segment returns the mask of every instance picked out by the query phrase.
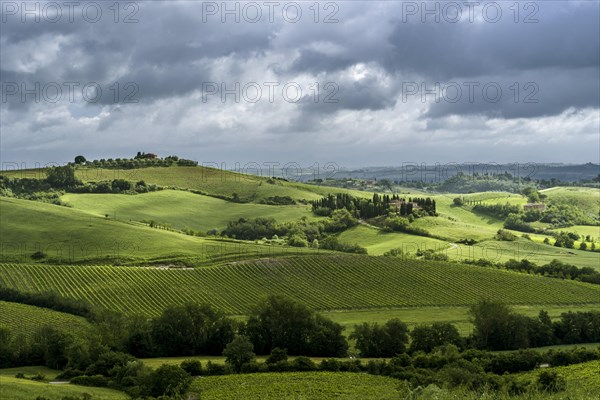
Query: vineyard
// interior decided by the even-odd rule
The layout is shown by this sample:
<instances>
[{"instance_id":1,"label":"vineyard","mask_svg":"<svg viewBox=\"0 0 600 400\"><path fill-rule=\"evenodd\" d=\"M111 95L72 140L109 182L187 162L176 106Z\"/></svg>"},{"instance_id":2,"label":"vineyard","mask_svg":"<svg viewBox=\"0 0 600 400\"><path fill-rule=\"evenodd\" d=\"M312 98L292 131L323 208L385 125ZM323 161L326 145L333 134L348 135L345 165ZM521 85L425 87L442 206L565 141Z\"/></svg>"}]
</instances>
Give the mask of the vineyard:
<instances>
[{"instance_id":1,"label":"vineyard","mask_svg":"<svg viewBox=\"0 0 600 400\"><path fill-rule=\"evenodd\" d=\"M373 399L399 399L399 392L397 391L398 381L392 378L356 373L310 372L312 373L271 373L219 376L197 379L192 386L192 392L201 392L203 399L221 400L248 399L274 400L285 399L301 399L305 400L314 399Z\"/></svg>"},{"instance_id":2,"label":"vineyard","mask_svg":"<svg viewBox=\"0 0 600 400\"><path fill-rule=\"evenodd\" d=\"M20 333L29 336L35 333L35 330L45 325L50 325L66 332L82 336L91 329L90 325L84 318L43 308L22 304L0 301L0 325L5 327L15 334Z\"/></svg>"},{"instance_id":3,"label":"vineyard","mask_svg":"<svg viewBox=\"0 0 600 400\"><path fill-rule=\"evenodd\" d=\"M600 287L573 281L566 281L479 267L440 262L428 262L364 256L327 256L323 255L278 259L264 259L196 269L168 269L133 267L27 265L0 264L0 284L27 292L55 291L66 297L85 300L94 305L131 314L156 315L168 305L193 301L209 303L229 314L247 314L258 299L269 294L283 294L295 299L316 310L337 310L435 306L463 306L473 304L484 297L516 304L587 304L600 302Z\"/></svg>"}]
</instances>

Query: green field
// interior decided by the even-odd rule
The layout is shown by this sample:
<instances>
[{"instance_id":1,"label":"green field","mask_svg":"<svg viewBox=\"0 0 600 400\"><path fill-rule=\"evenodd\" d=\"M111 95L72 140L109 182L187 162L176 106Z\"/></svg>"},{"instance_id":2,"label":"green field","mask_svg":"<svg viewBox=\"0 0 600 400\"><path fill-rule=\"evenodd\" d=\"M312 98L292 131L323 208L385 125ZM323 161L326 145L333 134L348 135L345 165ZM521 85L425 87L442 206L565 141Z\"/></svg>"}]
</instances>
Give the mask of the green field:
<instances>
[{"instance_id":1,"label":"green field","mask_svg":"<svg viewBox=\"0 0 600 400\"><path fill-rule=\"evenodd\" d=\"M600 207L600 189L580 187L556 187L539 191L548 196L548 200L553 200L567 203L575 205L580 209L592 216L599 217Z\"/></svg>"},{"instance_id":2,"label":"green field","mask_svg":"<svg viewBox=\"0 0 600 400\"><path fill-rule=\"evenodd\" d=\"M209 303L229 314L246 314L257 300L268 294L284 294L301 302L316 310L346 310L386 308L436 306L467 306L487 297L515 304L581 304L600 303L600 286L522 274L488 268L440 262L427 262L364 256L327 256L323 255L280 259L265 259L252 262L239 262L226 265L183 270L133 267L89 266L62 266L1 264L0 283L27 292L54 290L66 297L86 300L92 304L126 313L157 314L169 304L180 304L190 300Z\"/></svg>"},{"instance_id":3,"label":"green field","mask_svg":"<svg viewBox=\"0 0 600 400\"><path fill-rule=\"evenodd\" d=\"M266 254L277 254L287 249L244 242L235 242L194 237L175 232L153 228L141 223L113 219L70 208L32 201L1 197L0 202L0 235L2 239L2 261L31 262L30 255L40 250L46 253L51 262L63 263L88 261L98 263L117 260L130 261L139 263L164 260L168 263L175 259L193 258L193 265L213 263L223 259L239 259L252 258ZM295 248L294 251L298 252L303 250Z\"/></svg>"},{"instance_id":4,"label":"green field","mask_svg":"<svg viewBox=\"0 0 600 400\"><path fill-rule=\"evenodd\" d=\"M588 393L596 393L596 400L600 392L600 361L594 361L566 366L554 367L548 368L548 370L555 371L566 378L568 391L572 391L581 390ZM540 371L532 371L516 375L523 379L535 379ZM585 397L570 397L580 399ZM589 399L593 399L595 397L589 397Z\"/></svg>"},{"instance_id":5,"label":"green field","mask_svg":"<svg viewBox=\"0 0 600 400\"><path fill-rule=\"evenodd\" d=\"M218 169L203 167L185 167L174 166L170 167L155 167L132 169L76 168L76 176L84 182L120 179L135 181L143 180L148 184L156 184L163 187L194 190L207 195L228 197L230 199L235 192L243 202L258 202L263 199L274 196L289 196L297 200L316 200L329 193L345 192L361 197L372 197L370 193L323 186L310 185L280 180L268 180L268 167L262 171L248 170L249 174L258 172L259 176L239 173ZM10 177L42 179L46 177L45 169L2 171L3 175ZM294 169L288 171L288 175L293 178Z\"/></svg>"},{"instance_id":6,"label":"green field","mask_svg":"<svg viewBox=\"0 0 600 400\"><path fill-rule=\"evenodd\" d=\"M338 236L339 241L354 244L358 244L366 248L369 255L381 255L392 249L402 249L405 254L414 255L417 249L429 249L442 250L450 247L449 243L441 240L398 232L385 233L381 230L370 226L360 225L343 232Z\"/></svg>"},{"instance_id":7,"label":"green field","mask_svg":"<svg viewBox=\"0 0 600 400\"><path fill-rule=\"evenodd\" d=\"M457 260L477 260L481 258L494 262L505 262L511 259L521 260L526 259L539 265L546 264L555 259L574 265L580 268L585 267L589 267L600 270L600 253L575 249L570 249L558 247L524 239L519 239L515 241L486 241L478 243L472 246L468 246L460 244L446 250L446 254L452 259Z\"/></svg>"},{"instance_id":8,"label":"green field","mask_svg":"<svg viewBox=\"0 0 600 400\"><path fill-rule=\"evenodd\" d=\"M366 322L383 324L393 318L398 318L410 327L433 322L448 322L454 324L463 336L471 335L473 327L468 314L469 307L459 306L451 307L413 307L372 310L348 310L326 311L322 312L323 315L346 327L347 331L351 331L354 325ZM548 312L550 318L554 320L559 318L561 313L572 311L600 311L600 304L581 305L583 304L563 305L541 304L543 305L516 305L512 306L515 312L532 317L536 317L542 309Z\"/></svg>"},{"instance_id":9,"label":"green field","mask_svg":"<svg viewBox=\"0 0 600 400\"><path fill-rule=\"evenodd\" d=\"M369 375L362 373L309 372L311 373L270 373L231 375L199 378L194 382L191 391L201 392L202 399L224 400L229 399L233 400L244 399L249 400L258 399L263 400L300 399L307 400L346 399L367 400L399 399L398 381L392 378Z\"/></svg>"},{"instance_id":10,"label":"green field","mask_svg":"<svg viewBox=\"0 0 600 400\"><path fill-rule=\"evenodd\" d=\"M84 336L91 331L91 325L84 318L65 313L23 304L0 301L0 326L6 327L15 335L20 333L26 336L30 336L39 328L45 325L50 325L71 334Z\"/></svg>"},{"instance_id":11,"label":"green field","mask_svg":"<svg viewBox=\"0 0 600 400\"><path fill-rule=\"evenodd\" d=\"M107 194L66 194L60 199L77 209L85 211L95 216L104 217L107 213L112 219L128 221L148 222L152 220L159 224L170 224L176 229L189 228L203 232L215 228L224 229L229 221L236 221L240 218L272 217L281 222L297 220L304 216L314 218L308 205L277 206L254 204L240 204L212 197L195 194L185 191L164 190L157 192L135 195Z\"/></svg>"},{"instance_id":12,"label":"green field","mask_svg":"<svg viewBox=\"0 0 600 400\"><path fill-rule=\"evenodd\" d=\"M66 396L76 396L81 399L82 394L87 393L91 395L93 400L125 400L131 398L123 392L105 388L86 387L69 384L54 384L42 382L38 382L26 379L19 379L12 377L1 375L0 377L0 398L8 400L33 400L40 396L52 400L61 400ZM15 371L20 371L24 369L16 368Z\"/></svg>"}]
</instances>

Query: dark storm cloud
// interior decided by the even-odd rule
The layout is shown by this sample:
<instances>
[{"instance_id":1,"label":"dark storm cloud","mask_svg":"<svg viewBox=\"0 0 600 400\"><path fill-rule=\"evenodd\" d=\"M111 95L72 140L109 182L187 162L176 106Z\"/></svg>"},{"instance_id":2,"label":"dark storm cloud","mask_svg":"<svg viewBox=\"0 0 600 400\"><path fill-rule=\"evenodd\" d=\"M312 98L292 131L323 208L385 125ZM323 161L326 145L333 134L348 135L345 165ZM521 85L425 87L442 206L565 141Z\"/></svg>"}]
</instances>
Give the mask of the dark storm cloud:
<instances>
[{"instance_id":1,"label":"dark storm cloud","mask_svg":"<svg viewBox=\"0 0 600 400\"><path fill-rule=\"evenodd\" d=\"M344 143L393 140L405 132L413 143L411 132L431 133L444 127L453 116L459 116L454 129L468 131L475 142L486 143L494 128L485 124L494 117L510 125L511 119L526 118L548 127L546 117L561 117L568 109L600 109L600 5L593 1L520 2L519 23L514 23L513 2L500 2L504 16L496 24L480 19L484 0L476 10L477 21L469 22L465 14L459 23L421 19L420 14L406 16L406 4L422 7L423 1L335 2L339 9L333 23L321 23L328 12L321 8L320 22L315 24L309 3L302 3L304 16L299 23L289 23L276 14L275 22L221 22L220 16L203 19L201 1L140 1L135 24L114 23L110 2L102 3L103 19L93 24L76 15L75 21L22 23L19 17L4 15L0 28L0 81L33 87L37 83L99 83L104 93L95 105L84 105L79 95L74 104L38 104L17 94L1 102L2 130L12 148L24 152L31 147L27 136L35 137L36 151L65 144L76 146L78 137L88 141L92 132L108 136L119 129L129 133L118 146L126 150L128 140L137 144L156 125L152 143L170 142L180 126L183 138L211 131L211 136L232 138L241 133L249 140L248 152L267 134L290 137L299 132L309 134L314 142L331 141L334 136ZM205 82L232 84L302 81L305 92L312 81L321 84L319 101L308 93L296 104L231 102L221 103L218 91L210 105L202 102L201 94ZM421 86L447 85L454 81L464 89L459 101L419 101ZM498 102L482 98L482 86L496 82L503 90ZM594 121L588 118L564 117L588 136ZM537 23L523 23L528 3L538 6ZM472 102L464 85L468 82L478 83ZM416 84L420 91L405 98L407 84ZM124 97L134 92L134 104L124 104ZM116 98L110 88L117 82L121 91ZM61 126L65 133L45 134ZM338 86L332 96L332 86L324 87L328 82ZM125 14L122 8L129 2L121 2L121 20ZM528 94L537 102L525 103ZM515 102L514 84L520 91ZM427 2L442 7L447 2Z\"/></svg>"}]
</instances>

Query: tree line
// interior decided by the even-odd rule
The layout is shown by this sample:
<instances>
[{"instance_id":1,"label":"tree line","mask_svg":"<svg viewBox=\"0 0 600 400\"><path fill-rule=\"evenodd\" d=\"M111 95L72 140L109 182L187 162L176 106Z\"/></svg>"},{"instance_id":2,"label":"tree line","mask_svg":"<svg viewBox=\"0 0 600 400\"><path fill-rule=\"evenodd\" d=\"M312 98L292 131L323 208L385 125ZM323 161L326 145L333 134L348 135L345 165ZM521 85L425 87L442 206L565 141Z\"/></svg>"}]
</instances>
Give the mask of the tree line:
<instances>
[{"instance_id":1,"label":"tree line","mask_svg":"<svg viewBox=\"0 0 600 400\"><path fill-rule=\"evenodd\" d=\"M401 198L395 194L391 196L386 194L382 195L374 193L372 199L357 198L346 193L339 193L335 194L330 194L320 200L311 201L313 212L318 215L329 215L333 210L346 209L356 218L368 219L381 216L386 216L392 214L399 214L402 216L406 216L414 214L429 215L433 216L436 215L436 205L435 200L429 198L407 198Z\"/></svg>"}]
</instances>

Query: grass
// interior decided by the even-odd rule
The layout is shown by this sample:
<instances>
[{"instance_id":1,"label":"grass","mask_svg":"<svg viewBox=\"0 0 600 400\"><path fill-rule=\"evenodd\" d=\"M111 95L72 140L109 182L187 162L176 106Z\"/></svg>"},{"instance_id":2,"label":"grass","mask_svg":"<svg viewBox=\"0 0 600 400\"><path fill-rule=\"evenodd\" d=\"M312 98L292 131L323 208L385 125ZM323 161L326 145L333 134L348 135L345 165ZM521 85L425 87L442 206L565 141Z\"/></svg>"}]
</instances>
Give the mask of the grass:
<instances>
[{"instance_id":1,"label":"grass","mask_svg":"<svg viewBox=\"0 0 600 400\"><path fill-rule=\"evenodd\" d=\"M344 189L325 187L278 180L270 180L265 177L237 173L229 171L204 167L157 167L128 170L87 168L79 168L76 172L77 177L85 182L90 181L111 180L120 178L132 181L144 180L147 184L155 184L166 187L195 190L209 195L231 197L236 192L241 200L249 202L257 202L263 199L274 196L289 196L297 200L316 200L329 193L346 192L362 197L370 195L359 191L351 191ZM258 172L255 170L247 172Z\"/></svg>"},{"instance_id":2,"label":"grass","mask_svg":"<svg viewBox=\"0 0 600 400\"><path fill-rule=\"evenodd\" d=\"M566 379L568 392L575 391L578 389L590 393L595 393L596 397L588 397L589 399L598 398L600 383L600 361L597 360L584 363L576 364L568 366L553 367L545 369L546 370L555 371ZM531 371L516 375L523 380L535 380L540 371ZM571 398L583 399L586 397L572 397Z\"/></svg>"},{"instance_id":3,"label":"grass","mask_svg":"<svg viewBox=\"0 0 600 400\"><path fill-rule=\"evenodd\" d=\"M317 400L336 399L369 399L378 400L399 398L398 381L391 378L360 373L308 372L310 373L269 373L232 375L197 378L193 384L191 391L200 392L203 399L208 400L244 399L248 400L257 399L263 400L300 399L306 400L313 399Z\"/></svg>"},{"instance_id":4,"label":"grass","mask_svg":"<svg viewBox=\"0 0 600 400\"><path fill-rule=\"evenodd\" d=\"M2 260L12 262L32 262L31 255L40 250L47 254L48 258L47 262L68 263L86 262L103 263L119 261L140 263L179 260L191 258L194 264L209 264L224 259L252 258L264 254L276 254L290 250L251 243L207 239L189 236L180 233L156 229L143 224L103 217L70 208L32 201L1 197L0 202L0 234L2 238Z\"/></svg>"},{"instance_id":5,"label":"grass","mask_svg":"<svg viewBox=\"0 0 600 400\"><path fill-rule=\"evenodd\" d=\"M225 228L228 222L244 218L270 217L282 222L297 220L304 216L314 218L309 206L304 205L288 206L275 206L256 204L245 204L235 203L212 197L195 194L185 191L164 190L157 192L135 195L105 194L66 194L60 199L77 209L85 211L93 215L103 217L106 213L114 219L129 221L147 222L153 220L159 224L169 223L178 230L189 228L203 232L215 228L221 230Z\"/></svg>"},{"instance_id":6,"label":"grass","mask_svg":"<svg viewBox=\"0 0 600 400\"><path fill-rule=\"evenodd\" d=\"M68 384L53 384L25 379L21 379L0 375L0 398L14 400L32 400L40 396L50 400L60 400L67 396L77 396L78 399L85 393L91 394L93 400L125 400L131 398L125 393L110 389L104 388L87 387Z\"/></svg>"},{"instance_id":7,"label":"grass","mask_svg":"<svg viewBox=\"0 0 600 400\"><path fill-rule=\"evenodd\" d=\"M501 241L491 240L478 243L472 246L460 245L447 249L446 253L451 259L460 260L477 260L481 258L494 262L498 262L502 263L512 259L520 260L526 259L540 265L549 263L554 259L558 259L566 263L575 265L578 267L590 267L600 270L600 252L594 252L556 247L537 242L519 238L517 241Z\"/></svg>"},{"instance_id":8,"label":"grass","mask_svg":"<svg viewBox=\"0 0 600 400\"><path fill-rule=\"evenodd\" d=\"M322 255L261 260L185 270L167 270L152 268L97 266L62 266L2 264L1 268L0 283L27 292L54 290L67 297L86 300L92 304L126 313L158 314L168 305L193 301L209 303L229 314L247 314L258 299L269 294L282 294L298 300L315 310L347 310L385 308L445 306L468 306L485 297L521 305L546 304L581 304L600 303L600 287L596 285L547 278L487 268L440 262L428 262L364 256L326 256Z\"/></svg>"},{"instance_id":9,"label":"grass","mask_svg":"<svg viewBox=\"0 0 600 400\"><path fill-rule=\"evenodd\" d=\"M555 187L540 191L544 194L548 196L548 200L553 200L567 203L575 205L580 209L593 216L598 216L600 207L600 189L595 188L575 187Z\"/></svg>"},{"instance_id":10,"label":"grass","mask_svg":"<svg viewBox=\"0 0 600 400\"><path fill-rule=\"evenodd\" d=\"M28 376L39 374L44 375L46 380L52 380L56 378L60 371L48 368L44 366L25 366L21 367L9 368L0 369L0 377L14 377L18 373L23 373Z\"/></svg>"},{"instance_id":11,"label":"grass","mask_svg":"<svg viewBox=\"0 0 600 400\"><path fill-rule=\"evenodd\" d=\"M449 247L449 243L436 239L397 232L386 233L381 230L370 226L360 225L341 233L338 237L338 241L352 244L356 243L366 248L370 255L381 255L392 249L402 249L404 253L414 255L417 249L430 249L441 250Z\"/></svg>"},{"instance_id":12,"label":"grass","mask_svg":"<svg viewBox=\"0 0 600 400\"><path fill-rule=\"evenodd\" d=\"M84 336L91 331L91 325L84 318L65 313L23 304L0 301L0 326L5 326L14 334L23 333L26 337L30 336L39 328L45 325L50 325L59 329L67 333Z\"/></svg>"},{"instance_id":13,"label":"grass","mask_svg":"<svg viewBox=\"0 0 600 400\"><path fill-rule=\"evenodd\" d=\"M466 336L472 333L472 326L468 314L469 308L462 306L453 307L410 307L390 309L370 310L343 310L322 312L323 315L346 327L346 333L351 332L354 325L366 322L383 324L390 319L397 318L406 323L410 328L420 324L428 324L434 322L448 322L453 324L458 328L461 335ZM542 305L516 305L512 306L515 312L532 317L536 317L542 309L548 312L550 318L554 320L559 318L561 313L569 311L600 311L600 304L583 305L579 304L569 305L560 305L544 304Z\"/></svg>"}]
</instances>

